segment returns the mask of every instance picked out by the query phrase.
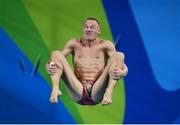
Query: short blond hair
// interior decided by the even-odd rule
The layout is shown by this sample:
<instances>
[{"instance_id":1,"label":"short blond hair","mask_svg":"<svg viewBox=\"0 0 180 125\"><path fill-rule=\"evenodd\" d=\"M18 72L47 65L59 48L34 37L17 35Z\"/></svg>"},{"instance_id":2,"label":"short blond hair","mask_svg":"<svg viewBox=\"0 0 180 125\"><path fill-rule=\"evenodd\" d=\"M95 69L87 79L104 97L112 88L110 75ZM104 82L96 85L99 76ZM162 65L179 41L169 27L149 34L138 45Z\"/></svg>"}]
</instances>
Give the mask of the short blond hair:
<instances>
[{"instance_id":1,"label":"short blond hair","mask_svg":"<svg viewBox=\"0 0 180 125\"><path fill-rule=\"evenodd\" d=\"M96 18L90 17L88 18L86 18L83 24L88 20L93 20L97 22L100 27L100 23Z\"/></svg>"}]
</instances>

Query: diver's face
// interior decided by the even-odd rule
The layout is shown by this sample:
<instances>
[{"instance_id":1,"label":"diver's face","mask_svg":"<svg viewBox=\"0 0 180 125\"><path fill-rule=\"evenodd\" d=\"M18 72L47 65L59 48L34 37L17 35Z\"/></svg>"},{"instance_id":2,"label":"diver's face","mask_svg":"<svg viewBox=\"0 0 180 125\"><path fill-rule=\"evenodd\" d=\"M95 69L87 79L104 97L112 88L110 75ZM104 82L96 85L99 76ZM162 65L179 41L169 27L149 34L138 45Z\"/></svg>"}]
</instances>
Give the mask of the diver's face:
<instances>
[{"instance_id":1,"label":"diver's face","mask_svg":"<svg viewBox=\"0 0 180 125\"><path fill-rule=\"evenodd\" d=\"M83 36L86 40L91 41L97 38L97 37L100 32L100 27L98 23L94 20L88 20L84 23L83 30Z\"/></svg>"}]
</instances>

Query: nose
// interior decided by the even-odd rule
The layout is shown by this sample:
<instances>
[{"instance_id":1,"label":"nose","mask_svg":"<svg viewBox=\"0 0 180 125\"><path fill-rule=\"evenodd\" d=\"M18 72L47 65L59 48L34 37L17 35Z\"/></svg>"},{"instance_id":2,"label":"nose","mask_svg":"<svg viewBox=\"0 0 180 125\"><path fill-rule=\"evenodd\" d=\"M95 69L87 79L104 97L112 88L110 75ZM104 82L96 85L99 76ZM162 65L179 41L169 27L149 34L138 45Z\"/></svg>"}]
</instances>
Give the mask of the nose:
<instances>
[{"instance_id":1,"label":"nose","mask_svg":"<svg viewBox=\"0 0 180 125\"><path fill-rule=\"evenodd\" d=\"M87 29L88 32L92 30L91 29L89 26Z\"/></svg>"}]
</instances>

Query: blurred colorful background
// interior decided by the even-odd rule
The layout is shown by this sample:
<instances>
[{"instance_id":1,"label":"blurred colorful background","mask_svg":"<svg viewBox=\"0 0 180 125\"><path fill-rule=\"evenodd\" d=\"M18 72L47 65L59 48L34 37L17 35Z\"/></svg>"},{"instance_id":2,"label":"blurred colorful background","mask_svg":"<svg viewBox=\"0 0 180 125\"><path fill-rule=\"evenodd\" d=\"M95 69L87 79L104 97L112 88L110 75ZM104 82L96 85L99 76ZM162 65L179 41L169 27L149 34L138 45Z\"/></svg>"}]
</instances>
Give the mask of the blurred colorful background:
<instances>
[{"instance_id":1,"label":"blurred colorful background","mask_svg":"<svg viewBox=\"0 0 180 125\"><path fill-rule=\"evenodd\" d=\"M180 32L180 1L178 0L82 0L0 0L0 123L110 123L162 123L180 123L180 65ZM128 75L123 79L119 80L113 95L113 104L109 106L102 106L101 104L94 106L84 106L77 104L71 100L62 81L59 83L63 94L59 99L59 103L54 105L49 102L49 98L51 91L51 82L49 76L46 72L44 66L49 58L51 50L62 49L67 41L72 38L79 38L82 34L82 25L84 20L89 17L93 17L98 19L101 24L101 38L110 40L114 42L120 41L116 47L118 51L123 52L126 56L125 61L129 69ZM72 57L70 55L68 58L70 65Z\"/></svg>"}]
</instances>

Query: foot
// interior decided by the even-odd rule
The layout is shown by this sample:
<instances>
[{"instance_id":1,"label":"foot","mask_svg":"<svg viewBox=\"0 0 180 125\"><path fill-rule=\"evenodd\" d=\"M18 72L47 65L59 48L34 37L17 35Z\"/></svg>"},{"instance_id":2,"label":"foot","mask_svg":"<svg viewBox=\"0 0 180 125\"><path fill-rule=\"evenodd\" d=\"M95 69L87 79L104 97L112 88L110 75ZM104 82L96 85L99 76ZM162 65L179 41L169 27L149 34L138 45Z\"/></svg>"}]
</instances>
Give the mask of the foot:
<instances>
[{"instance_id":1,"label":"foot","mask_svg":"<svg viewBox=\"0 0 180 125\"><path fill-rule=\"evenodd\" d=\"M102 103L103 107L104 105L108 105L112 103L112 91L108 90L107 89L103 97Z\"/></svg>"},{"instance_id":2,"label":"foot","mask_svg":"<svg viewBox=\"0 0 180 125\"><path fill-rule=\"evenodd\" d=\"M53 103L58 103L58 96L61 96L62 94L60 90L59 89L55 89L53 90L52 90L50 98L50 102Z\"/></svg>"}]
</instances>

